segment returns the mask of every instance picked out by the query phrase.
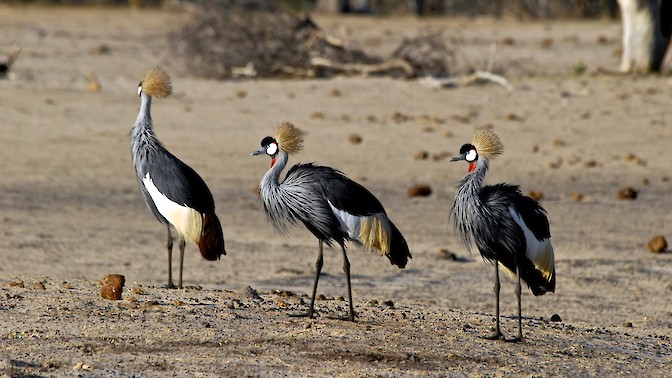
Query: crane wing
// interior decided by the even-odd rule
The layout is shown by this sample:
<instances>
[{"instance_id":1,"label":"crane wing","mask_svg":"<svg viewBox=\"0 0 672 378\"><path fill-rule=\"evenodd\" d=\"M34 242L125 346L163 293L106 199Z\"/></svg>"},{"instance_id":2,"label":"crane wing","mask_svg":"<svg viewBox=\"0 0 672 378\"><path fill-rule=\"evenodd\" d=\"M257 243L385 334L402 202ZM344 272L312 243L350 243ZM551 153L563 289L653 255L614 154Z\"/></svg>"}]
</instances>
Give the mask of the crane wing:
<instances>
[{"instance_id":1,"label":"crane wing","mask_svg":"<svg viewBox=\"0 0 672 378\"><path fill-rule=\"evenodd\" d=\"M144 170L143 175L149 174L150 175L154 185L161 194L171 201L181 205L189 207L202 213L207 213L214 212L214 201L211 193L203 179L190 167L166 150L162 148L162 153L155 153L147 162Z\"/></svg>"}]
</instances>

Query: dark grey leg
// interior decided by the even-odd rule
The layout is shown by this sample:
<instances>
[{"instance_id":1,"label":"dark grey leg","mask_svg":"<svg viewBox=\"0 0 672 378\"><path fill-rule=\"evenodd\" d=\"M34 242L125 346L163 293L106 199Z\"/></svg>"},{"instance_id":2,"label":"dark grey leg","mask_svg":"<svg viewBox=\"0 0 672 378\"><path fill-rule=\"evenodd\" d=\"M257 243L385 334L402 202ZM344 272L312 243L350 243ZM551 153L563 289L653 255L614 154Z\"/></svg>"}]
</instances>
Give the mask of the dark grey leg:
<instances>
[{"instance_id":1,"label":"dark grey leg","mask_svg":"<svg viewBox=\"0 0 672 378\"><path fill-rule=\"evenodd\" d=\"M180 262L179 275L179 279L178 288L182 289L183 287L183 283L182 279L183 275L183 266L184 254L186 243L183 236L180 236L180 241L179 245L180 253Z\"/></svg>"},{"instance_id":2,"label":"dark grey leg","mask_svg":"<svg viewBox=\"0 0 672 378\"><path fill-rule=\"evenodd\" d=\"M344 245L341 245L343 254L343 270L345 273L347 282L347 286L349 306L349 313L348 320L353 321L355 320L353 305L352 293L351 286L350 265Z\"/></svg>"},{"instance_id":3,"label":"dark grey leg","mask_svg":"<svg viewBox=\"0 0 672 378\"><path fill-rule=\"evenodd\" d=\"M500 328L500 305L499 301L500 293L500 285L499 276L498 261L494 261L495 274L495 278L494 291L496 298L496 314L495 312L496 320L495 331L490 335L483 336L485 337L483 338L495 340L503 338Z\"/></svg>"},{"instance_id":4,"label":"dark grey leg","mask_svg":"<svg viewBox=\"0 0 672 378\"><path fill-rule=\"evenodd\" d=\"M517 299L518 313L518 337L506 341L514 342L518 342L523 340L522 331L522 317L521 312L522 314L521 303L521 287L520 268L516 265L516 273L517 281L515 291Z\"/></svg>"},{"instance_id":5,"label":"dark grey leg","mask_svg":"<svg viewBox=\"0 0 672 378\"><path fill-rule=\"evenodd\" d=\"M170 289L175 287L172 280L172 256L173 240L171 232L170 226L168 223L167 228L167 240L168 262L168 282L167 287Z\"/></svg>"}]
</instances>

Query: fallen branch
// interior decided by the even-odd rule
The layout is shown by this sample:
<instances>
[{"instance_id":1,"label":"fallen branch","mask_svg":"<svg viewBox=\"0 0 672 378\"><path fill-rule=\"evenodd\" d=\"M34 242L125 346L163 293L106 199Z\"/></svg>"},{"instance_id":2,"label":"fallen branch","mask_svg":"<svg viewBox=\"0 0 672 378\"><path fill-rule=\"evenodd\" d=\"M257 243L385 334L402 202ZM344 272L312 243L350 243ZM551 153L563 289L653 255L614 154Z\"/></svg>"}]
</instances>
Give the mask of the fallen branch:
<instances>
[{"instance_id":1,"label":"fallen branch","mask_svg":"<svg viewBox=\"0 0 672 378\"><path fill-rule=\"evenodd\" d=\"M409 78L415 76L415 70L409 63L402 59L393 59L382 63L374 64L348 63L343 63L335 62L325 58L315 57L310 62L312 67L317 70L326 70L349 75L361 75L366 76L376 74L389 74L395 71L401 71L405 77Z\"/></svg>"},{"instance_id":2,"label":"fallen branch","mask_svg":"<svg viewBox=\"0 0 672 378\"><path fill-rule=\"evenodd\" d=\"M490 72L484 71L478 71L466 78L464 84L467 85L482 83L484 81L489 82L493 82L502 86L509 91L513 89L513 88L505 78L499 75L494 74Z\"/></svg>"}]
</instances>

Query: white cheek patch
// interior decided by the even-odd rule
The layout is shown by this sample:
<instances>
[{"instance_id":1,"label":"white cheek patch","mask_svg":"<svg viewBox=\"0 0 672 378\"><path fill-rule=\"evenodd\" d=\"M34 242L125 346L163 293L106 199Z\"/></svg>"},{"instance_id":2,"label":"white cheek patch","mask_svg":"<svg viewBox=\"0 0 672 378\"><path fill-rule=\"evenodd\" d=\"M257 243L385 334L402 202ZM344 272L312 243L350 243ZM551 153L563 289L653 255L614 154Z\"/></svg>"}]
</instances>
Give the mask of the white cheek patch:
<instances>
[{"instance_id":1,"label":"white cheek patch","mask_svg":"<svg viewBox=\"0 0 672 378\"><path fill-rule=\"evenodd\" d=\"M137 92L138 94L138 96L140 96L142 92L142 86L138 86Z\"/></svg>"},{"instance_id":2,"label":"white cheek patch","mask_svg":"<svg viewBox=\"0 0 672 378\"><path fill-rule=\"evenodd\" d=\"M276 154L278 149L278 147L276 143L271 143L267 148L266 153L270 156L272 156Z\"/></svg>"},{"instance_id":3,"label":"white cheek patch","mask_svg":"<svg viewBox=\"0 0 672 378\"><path fill-rule=\"evenodd\" d=\"M467 162L471 162L475 161L477 157L477 153L476 150L472 149L467 153L465 157Z\"/></svg>"}]
</instances>

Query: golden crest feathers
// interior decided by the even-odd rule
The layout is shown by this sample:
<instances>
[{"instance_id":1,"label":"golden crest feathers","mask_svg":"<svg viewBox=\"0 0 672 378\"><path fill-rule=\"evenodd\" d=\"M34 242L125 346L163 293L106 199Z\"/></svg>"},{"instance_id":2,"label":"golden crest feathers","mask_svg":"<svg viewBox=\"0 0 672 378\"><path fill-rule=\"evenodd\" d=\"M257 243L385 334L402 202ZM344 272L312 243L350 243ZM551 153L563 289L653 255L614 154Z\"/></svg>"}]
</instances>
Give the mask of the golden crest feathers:
<instances>
[{"instance_id":1,"label":"golden crest feathers","mask_svg":"<svg viewBox=\"0 0 672 378\"><path fill-rule=\"evenodd\" d=\"M304 134L301 130L297 128L292 124L288 122L284 122L277 128L276 137L275 138L279 145L280 149L289 154L295 153L300 151L303 147L303 138Z\"/></svg>"},{"instance_id":2,"label":"golden crest feathers","mask_svg":"<svg viewBox=\"0 0 672 378\"><path fill-rule=\"evenodd\" d=\"M475 146L477 151L480 156L487 159L491 159L495 157L503 152L503 146L498 136L492 130L486 129L478 130L474 133L473 138L472 144Z\"/></svg>"},{"instance_id":3,"label":"golden crest feathers","mask_svg":"<svg viewBox=\"0 0 672 378\"><path fill-rule=\"evenodd\" d=\"M143 92L144 92L150 96L163 99L170 95L172 92L172 87L170 78L166 71L159 67L154 67L145 73L141 84Z\"/></svg>"}]
</instances>

